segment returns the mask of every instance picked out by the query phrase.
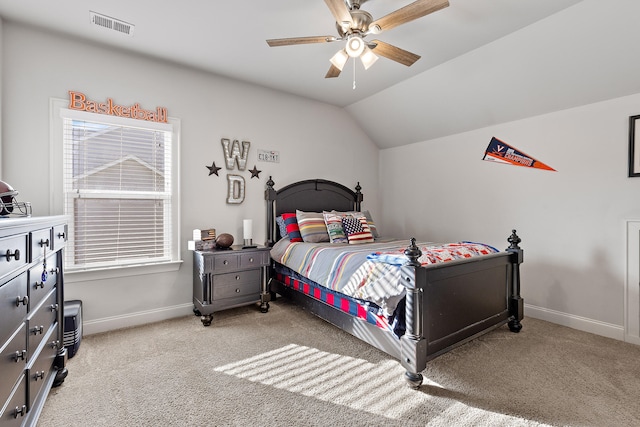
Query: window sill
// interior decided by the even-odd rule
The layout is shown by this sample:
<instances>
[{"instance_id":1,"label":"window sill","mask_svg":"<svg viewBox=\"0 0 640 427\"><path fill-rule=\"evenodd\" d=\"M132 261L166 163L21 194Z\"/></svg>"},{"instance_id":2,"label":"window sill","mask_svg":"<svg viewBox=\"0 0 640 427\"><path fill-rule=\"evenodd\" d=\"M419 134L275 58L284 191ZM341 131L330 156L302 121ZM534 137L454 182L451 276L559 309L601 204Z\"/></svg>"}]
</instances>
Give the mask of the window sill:
<instances>
[{"instance_id":1,"label":"window sill","mask_svg":"<svg viewBox=\"0 0 640 427\"><path fill-rule=\"evenodd\" d=\"M99 269L85 270L65 270L65 274L64 279L66 283L84 282L88 281L108 279L123 277L128 277L140 275L144 275L177 271L183 262L182 260L153 264L125 266Z\"/></svg>"}]
</instances>

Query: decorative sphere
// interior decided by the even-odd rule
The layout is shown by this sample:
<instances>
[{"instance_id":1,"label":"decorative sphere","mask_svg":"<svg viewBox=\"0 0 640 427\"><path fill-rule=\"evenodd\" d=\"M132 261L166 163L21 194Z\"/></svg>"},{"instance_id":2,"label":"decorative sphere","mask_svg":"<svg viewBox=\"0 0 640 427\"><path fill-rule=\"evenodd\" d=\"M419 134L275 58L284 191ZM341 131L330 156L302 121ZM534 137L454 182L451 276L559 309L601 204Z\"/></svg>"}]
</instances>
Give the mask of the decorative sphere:
<instances>
[{"instance_id":1,"label":"decorative sphere","mask_svg":"<svg viewBox=\"0 0 640 427\"><path fill-rule=\"evenodd\" d=\"M215 241L218 248L226 248L230 247L233 243L235 238L231 235L227 233L223 233L218 236L217 237Z\"/></svg>"}]
</instances>

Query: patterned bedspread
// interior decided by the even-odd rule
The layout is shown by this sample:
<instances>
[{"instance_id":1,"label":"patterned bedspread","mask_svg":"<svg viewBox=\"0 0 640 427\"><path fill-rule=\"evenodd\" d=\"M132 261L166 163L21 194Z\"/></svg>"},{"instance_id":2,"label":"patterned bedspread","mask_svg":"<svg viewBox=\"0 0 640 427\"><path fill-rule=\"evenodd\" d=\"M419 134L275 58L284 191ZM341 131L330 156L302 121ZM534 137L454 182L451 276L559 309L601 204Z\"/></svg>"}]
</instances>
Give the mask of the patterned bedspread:
<instances>
[{"instance_id":1,"label":"patterned bedspread","mask_svg":"<svg viewBox=\"0 0 640 427\"><path fill-rule=\"evenodd\" d=\"M408 260L403 252L409 244L409 240L378 240L374 243L355 245L324 243L291 242L287 239L282 239L273 246L270 256L277 262L286 266L316 283L352 297L372 302L379 306L387 316L391 316L400 300L404 297L405 289L400 283L400 267ZM485 244L466 242L443 244L423 242L417 244L423 254L419 259L422 265L432 264L494 253L499 250Z\"/></svg>"}]
</instances>

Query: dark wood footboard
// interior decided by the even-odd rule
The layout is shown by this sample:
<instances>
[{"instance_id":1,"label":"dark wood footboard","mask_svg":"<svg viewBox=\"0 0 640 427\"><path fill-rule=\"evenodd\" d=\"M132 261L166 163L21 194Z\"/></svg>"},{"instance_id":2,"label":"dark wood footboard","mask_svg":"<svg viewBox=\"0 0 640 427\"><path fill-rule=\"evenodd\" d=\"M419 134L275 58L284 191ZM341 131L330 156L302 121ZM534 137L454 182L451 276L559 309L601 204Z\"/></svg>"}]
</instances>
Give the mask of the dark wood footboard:
<instances>
[{"instance_id":1,"label":"dark wood footboard","mask_svg":"<svg viewBox=\"0 0 640 427\"><path fill-rule=\"evenodd\" d=\"M421 267L417 260L421 254L413 238L405 253L410 259L402 274L407 291L406 312L407 332L402 338L401 362L407 371L406 379L411 387L418 387L422 382L421 371L425 369L428 361L493 329L508 323L511 331L520 332L523 315L523 301L520 295L519 265L523 259L523 250L518 246L520 239L514 230L508 240L512 244L505 252L479 257Z\"/></svg>"}]
</instances>

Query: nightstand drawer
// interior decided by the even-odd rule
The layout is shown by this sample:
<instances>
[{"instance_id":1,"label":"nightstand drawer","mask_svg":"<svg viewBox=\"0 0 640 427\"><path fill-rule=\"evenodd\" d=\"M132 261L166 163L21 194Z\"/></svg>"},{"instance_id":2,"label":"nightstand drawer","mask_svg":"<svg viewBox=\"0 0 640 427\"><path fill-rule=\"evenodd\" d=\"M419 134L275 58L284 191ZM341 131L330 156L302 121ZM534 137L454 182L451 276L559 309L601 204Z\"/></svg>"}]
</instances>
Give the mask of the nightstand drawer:
<instances>
[{"instance_id":1,"label":"nightstand drawer","mask_svg":"<svg viewBox=\"0 0 640 427\"><path fill-rule=\"evenodd\" d=\"M240 256L240 268L248 268L264 266L269 264L269 253L264 251L257 251L259 252L242 253Z\"/></svg>"},{"instance_id":2,"label":"nightstand drawer","mask_svg":"<svg viewBox=\"0 0 640 427\"><path fill-rule=\"evenodd\" d=\"M236 253L231 252L227 254L216 254L213 258L213 271L216 273L227 271L231 271L236 270L239 266L240 256Z\"/></svg>"},{"instance_id":3,"label":"nightstand drawer","mask_svg":"<svg viewBox=\"0 0 640 427\"><path fill-rule=\"evenodd\" d=\"M250 294L260 294L261 290L261 270L257 269L255 270L250 270L213 276L213 300L244 296Z\"/></svg>"}]
</instances>

